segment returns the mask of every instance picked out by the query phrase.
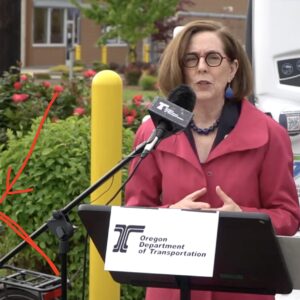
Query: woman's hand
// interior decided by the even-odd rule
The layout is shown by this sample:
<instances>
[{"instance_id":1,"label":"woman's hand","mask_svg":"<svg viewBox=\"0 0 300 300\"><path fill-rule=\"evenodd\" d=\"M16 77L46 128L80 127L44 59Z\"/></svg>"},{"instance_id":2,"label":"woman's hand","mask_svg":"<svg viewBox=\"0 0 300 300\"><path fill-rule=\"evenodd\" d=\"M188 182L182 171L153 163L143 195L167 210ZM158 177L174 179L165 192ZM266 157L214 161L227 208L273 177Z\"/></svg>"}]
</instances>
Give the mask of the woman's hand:
<instances>
[{"instance_id":1,"label":"woman's hand","mask_svg":"<svg viewBox=\"0 0 300 300\"><path fill-rule=\"evenodd\" d=\"M206 209L210 208L210 205L208 203L204 202L200 202L197 200L207 192L206 188L202 188L202 189L196 191L188 195L178 202L170 206L170 208L189 209L195 209L193 210L202 209Z\"/></svg>"},{"instance_id":2,"label":"woman's hand","mask_svg":"<svg viewBox=\"0 0 300 300\"><path fill-rule=\"evenodd\" d=\"M230 211L241 212L242 210L225 192L219 187L221 186L217 186L216 188L216 192L218 196L223 202L224 203L222 207L216 209L216 210L223 211Z\"/></svg>"}]
</instances>

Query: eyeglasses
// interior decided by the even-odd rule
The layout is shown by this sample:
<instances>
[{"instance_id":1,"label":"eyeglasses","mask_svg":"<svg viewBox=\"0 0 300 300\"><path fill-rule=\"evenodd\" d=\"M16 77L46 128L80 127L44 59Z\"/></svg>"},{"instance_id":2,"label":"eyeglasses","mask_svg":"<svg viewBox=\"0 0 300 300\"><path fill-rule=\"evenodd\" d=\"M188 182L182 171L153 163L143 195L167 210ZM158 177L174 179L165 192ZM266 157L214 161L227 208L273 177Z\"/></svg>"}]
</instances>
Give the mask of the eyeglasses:
<instances>
[{"instance_id":1,"label":"eyeglasses","mask_svg":"<svg viewBox=\"0 0 300 300\"><path fill-rule=\"evenodd\" d=\"M198 54L194 53L189 53L184 56L182 62L184 67L188 68L192 68L197 66L201 57L204 57L204 59L207 65L211 67L216 67L220 66L223 60L223 59L227 59L227 57L221 55L220 53L216 52L210 52L203 56L199 56Z\"/></svg>"}]
</instances>

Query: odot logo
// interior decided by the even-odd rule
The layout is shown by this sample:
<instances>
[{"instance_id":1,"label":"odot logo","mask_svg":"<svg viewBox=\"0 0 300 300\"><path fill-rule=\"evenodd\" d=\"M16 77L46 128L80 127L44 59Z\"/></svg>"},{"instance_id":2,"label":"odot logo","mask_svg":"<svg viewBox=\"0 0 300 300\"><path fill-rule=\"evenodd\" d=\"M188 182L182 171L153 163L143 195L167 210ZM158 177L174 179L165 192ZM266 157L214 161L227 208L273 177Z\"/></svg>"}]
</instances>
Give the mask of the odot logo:
<instances>
[{"instance_id":1,"label":"odot logo","mask_svg":"<svg viewBox=\"0 0 300 300\"><path fill-rule=\"evenodd\" d=\"M133 233L143 233L145 228L145 226L134 225L130 225L116 224L114 231L119 232L119 237L117 242L114 246L113 248L113 252L117 252L126 253L128 248L127 242L130 234Z\"/></svg>"},{"instance_id":2,"label":"odot logo","mask_svg":"<svg viewBox=\"0 0 300 300\"><path fill-rule=\"evenodd\" d=\"M158 104L157 109L161 110L164 111L162 110L167 111L169 109L169 105L166 104L162 102L159 102L159 106Z\"/></svg>"}]
</instances>

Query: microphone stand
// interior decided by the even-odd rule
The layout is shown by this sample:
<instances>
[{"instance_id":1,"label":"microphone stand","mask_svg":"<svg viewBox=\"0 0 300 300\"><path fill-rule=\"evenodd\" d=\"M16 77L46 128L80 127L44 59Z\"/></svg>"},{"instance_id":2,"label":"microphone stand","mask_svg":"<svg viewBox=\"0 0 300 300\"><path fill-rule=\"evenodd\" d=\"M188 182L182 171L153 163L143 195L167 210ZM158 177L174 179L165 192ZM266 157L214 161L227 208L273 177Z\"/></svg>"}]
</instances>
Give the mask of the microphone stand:
<instances>
[{"instance_id":1,"label":"microphone stand","mask_svg":"<svg viewBox=\"0 0 300 300\"><path fill-rule=\"evenodd\" d=\"M52 219L45 223L30 235L31 239L35 239L49 228L59 239L59 253L61 257L61 273L62 291L62 295L61 300L67 300L67 254L69 247L69 240L73 233L73 226L70 224L67 216L70 211L79 204L84 199L88 196L115 174L120 170L137 155L142 153L146 145L150 141L145 141L137 146L133 152L123 159L114 167L84 191L80 195L75 198L63 208L57 211L53 211ZM27 244L26 240L22 242L0 259L0 268L10 259L22 250Z\"/></svg>"}]
</instances>

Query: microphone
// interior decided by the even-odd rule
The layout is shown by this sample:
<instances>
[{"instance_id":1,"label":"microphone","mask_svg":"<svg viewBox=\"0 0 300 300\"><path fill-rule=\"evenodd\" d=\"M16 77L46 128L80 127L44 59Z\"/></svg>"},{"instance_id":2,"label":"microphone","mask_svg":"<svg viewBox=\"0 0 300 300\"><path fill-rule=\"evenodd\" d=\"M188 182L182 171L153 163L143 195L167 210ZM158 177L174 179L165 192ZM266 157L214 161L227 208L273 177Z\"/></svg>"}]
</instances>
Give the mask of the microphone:
<instances>
[{"instance_id":1,"label":"microphone","mask_svg":"<svg viewBox=\"0 0 300 300\"><path fill-rule=\"evenodd\" d=\"M156 128L152 133L142 153L141 154L141 158L146 157L157 145L161 140L187 128L192 118L193 114L192 112L194 108L195 104L196 96L192 89L187 85L182 84L172 90L166 99L160 97L156 97L152 105L148 110L152 120Z\"/></svg>"},{"instance_id":2,"label":"microphone","mask_svg":"<svg viewBox=\"0 0 300 300\"><path fill-rule=\"evenodd\" d=\"M290 136L292 136L300 134L300 111L286 111L288 112L280 113L279 118L279 124L281 124L287 131Z\"/></svg>"}]
</instances>

